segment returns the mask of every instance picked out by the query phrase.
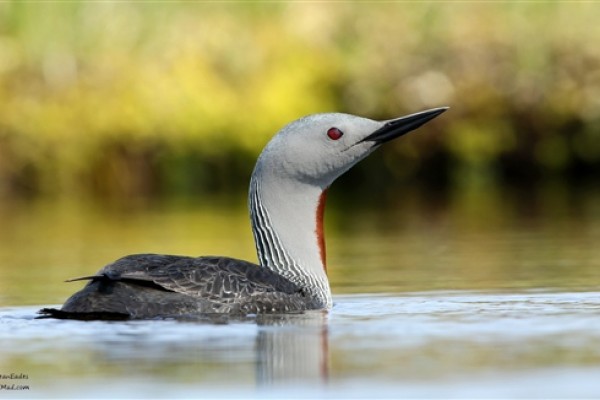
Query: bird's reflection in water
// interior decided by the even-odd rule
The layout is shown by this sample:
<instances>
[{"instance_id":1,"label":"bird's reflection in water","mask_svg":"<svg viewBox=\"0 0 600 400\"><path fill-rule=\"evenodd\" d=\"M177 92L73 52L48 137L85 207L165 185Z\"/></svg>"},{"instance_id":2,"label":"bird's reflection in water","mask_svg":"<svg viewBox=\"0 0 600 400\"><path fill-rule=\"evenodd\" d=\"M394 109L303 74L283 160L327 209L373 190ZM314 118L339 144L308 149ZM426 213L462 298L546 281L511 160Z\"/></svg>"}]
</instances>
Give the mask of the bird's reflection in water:
<instances>
[{"instance_id":1,"label":"bird's reflection in water","mask_svg":"<svg viewBox=\"0 0 600 400\"><path fill-rule=\"evenodd\" d=\"M77 328L91 328L88 345L92 350L94 360L102 360L103 365L111 366L118 365L133 375L137 373L158 379L187 380L193 376L198 383L210 376L211 383L230 382L229 374L234 370L238 378L235 386L240 387L253 381L261 388L290 384L321 385L327 381L329 364L328 345L328 313L321 311L309 311L304 313L283 315L260 315L241 317L225 315L208 315L173 318L165 320L114 322L90 325L77 321Z\"/></svg>"},{"instance_id":2,"label":"bird's reflection in water","mask_svg":"<svg viewBox=\"0 0 600 400\"><path fill-rule=\"evenodd\" d=\"M293 383L300 384L322 384L327 381L329 364L327 318L327 312L317 311L299 314L277 315L263 315L256 317L259 330L256 341L256 371L257 383L261 387Z\"/></svg>"},{"instance_id":3,"label":"bird's reflection in water","mask_svg":"<svg viewBox=\"0 0 600 400\"><path fill-rule=\"evenodd\" d=\"M255 353L256 379L259 387L276 386L282 384L321 384L327 382L329 370L328 335L327 323L329 314L325 311L306 311L301 313L291 314L263 314L247 317L238 317L218 314L199 316L193 316L189 318L177 318L183 320L221 325L243 322L256 323L259 329L256 338Z\"/></svg>"}]
</instances>

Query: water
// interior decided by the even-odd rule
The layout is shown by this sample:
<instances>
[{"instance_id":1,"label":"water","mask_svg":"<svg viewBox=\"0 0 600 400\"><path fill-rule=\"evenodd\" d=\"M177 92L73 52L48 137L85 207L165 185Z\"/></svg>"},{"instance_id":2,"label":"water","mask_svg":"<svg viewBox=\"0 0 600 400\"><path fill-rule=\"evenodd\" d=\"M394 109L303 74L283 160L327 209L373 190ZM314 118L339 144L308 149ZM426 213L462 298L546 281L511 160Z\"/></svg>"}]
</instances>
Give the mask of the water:
<instances>
[{"instance_id":1,"label":"water","mask_svg":"<svg viewBox=\"0 0 600 400\"><path fill-rule=\"evenodd\" d=\"M0 398L139 398L214 397L257 398L440 397L444 398L517 397L535 398L600 397L600 248L600 195L591 193L573 198L569 193L535 194L530 205L503 193L476 190L435 205L414 194L386 202L384 207L353 207L335 199L327 215L328 258L335 304L330 313L312 312L301 315L264 317L235 320L92 322L37 320L34 313L42 306L58 305L82 283L62 283L65 278L88 274L123 254L149 251L180 254L225 254L253 260L253 246L243 202L176 203L127 208L68 201L0 205L0 385L19 387L23 390L0 389Z\"/></svg>"},{"instance_id":2,"label":"water","mask_svg":"<svg viewBox=\"0 0 600 400\"><path fill-rule=\"evenodd\" d=\"M223 396L242 397L445 397L598 397L600 391L600 292L495 294L472 292L431 292L391 296L358 295L336 296L336 304L329 316L316 312L298 316L281 316L225 323L163 321L93 322L33 320L35 307L4 308L0 313L0 340L10 346L3 348L3 372L26 373L29 379L13 381L31 387L26 392L0 392L0 396L31 397L188 397L199 398Z\"/></svg>"}]
</instances>

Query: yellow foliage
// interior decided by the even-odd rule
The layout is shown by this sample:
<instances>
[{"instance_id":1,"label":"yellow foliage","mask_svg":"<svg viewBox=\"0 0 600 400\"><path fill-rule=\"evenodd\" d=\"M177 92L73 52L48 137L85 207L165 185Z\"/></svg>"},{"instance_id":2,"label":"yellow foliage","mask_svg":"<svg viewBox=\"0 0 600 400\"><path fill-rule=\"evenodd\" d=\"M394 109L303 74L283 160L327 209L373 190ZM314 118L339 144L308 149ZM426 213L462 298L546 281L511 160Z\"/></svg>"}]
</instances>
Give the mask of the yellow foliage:
<instances>
[{"instance_id":1,"label":"yellow foliage","mask_svg":"<svg viewBox=\"0 0 600 400\"><path fill-rule=\"evenodd\" d=\"M13 176L21 164L32 164L39 173L41 186L70 185L86 175L90 157L114 143L131 146L144 142L157 144L166 151L182 152L194 148L200 154L219 158L236 151L256 155L274 132L289 121L309 113L331 111L349 112L376 118L389 118L429 107L448 105L453 109L444 119L445 139L430 142L472 167L493 164L500 155L525 143L533 143L530 158L543 167L564 168L574 156L593 166L599 163L598 153L581 146L600 125L598 52L600 4L591 2L466 3L240 2L33 2L11 1L0 3L0 138L11 161L0 162L0 176ZM581 126L574 134L575 150L554 144L569 126Z\"/></svg>"}]
</instances>

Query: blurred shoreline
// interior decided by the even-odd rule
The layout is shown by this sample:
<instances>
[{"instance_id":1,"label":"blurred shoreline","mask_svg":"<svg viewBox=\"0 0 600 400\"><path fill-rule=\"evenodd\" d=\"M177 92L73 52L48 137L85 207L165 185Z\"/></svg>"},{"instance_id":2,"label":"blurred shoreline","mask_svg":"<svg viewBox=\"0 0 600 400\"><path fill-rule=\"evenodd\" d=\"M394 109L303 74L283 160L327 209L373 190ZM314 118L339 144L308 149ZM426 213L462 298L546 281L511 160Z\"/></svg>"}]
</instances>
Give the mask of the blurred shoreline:
<instances>
[{"instance_id":1,"label":"blurred shoreline","mask_svg":"<svg viewBox=\"0 0 600 400\"><path fill-rule=\"evenodd\" d=\"M222 4L211 2L34 2L8 1L0 3L0 196L19 199L35 196L155 197L223 193L246 187L255 159L269 138L286 123L309 113L338 111L382 120L442 105L452 107L444 116L357 166L354 176L385 177L436 187L483 183L526 187L548 181L593 185L600 173L600 28L595 18L600 12L600 2L387 2L370 4L357 2L234 2ZM346 190L362 182L358 177Z\"/></svg>"}]
</instances>

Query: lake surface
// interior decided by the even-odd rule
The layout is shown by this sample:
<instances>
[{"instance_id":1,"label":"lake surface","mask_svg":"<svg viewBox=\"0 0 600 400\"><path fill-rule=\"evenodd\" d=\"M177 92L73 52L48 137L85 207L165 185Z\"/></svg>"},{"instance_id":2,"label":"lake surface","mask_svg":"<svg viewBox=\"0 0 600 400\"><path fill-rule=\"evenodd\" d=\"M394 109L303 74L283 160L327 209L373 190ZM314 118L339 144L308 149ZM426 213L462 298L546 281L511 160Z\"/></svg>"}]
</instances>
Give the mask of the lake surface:
<instances>
[{"instance_id":1,"label":"lake surface","mask_svg":"<svg viewBox=\"0 0 600 400\"><path fill-rule=\"evenodd\" d=\"M317 312L296 316L278 316L240 321L162 321L96 322L33 320L36 307L3 308L0 312L0 339L3 344L1 371L27 374L27 379L3 380L5 384L29 385L29 390L0 391L1 397L84 397L127 398L220 397L316 397L428 397L456 398L473 397L537 397L541 398L598 397L600 392L600 292L495 294L460 291L449 293L436 292L389 296L357 295L335 296L336 305L328 316Z\"/></svg>"},{"instance_id":2,"label":"lake surface","mask_svg":"<svg viewBox=\"0 0 600 400\"><path fill-rule=\"evenodd\" d=\"M257 398L440 397L444 398L487 397L555 398L600 397L600 197L597 189L579 193L549 189L523 194L485 190L465 190L443 199L428 199L428 193L411 193L356 205L345 204L343 196L331 192L326 218L328 263L336 303L330 313L311 312L302 315L261 317L236 320L94 322L34 320L39 307L58 305L83 284L62 282L67 278L89 274L112 260L129 253L220 254L255 260L254 249L243 200L186 201L128 206L69 200L0 204L0 389L0 398L116 398L236 397Z\"/></svg>"}]
</instances>

